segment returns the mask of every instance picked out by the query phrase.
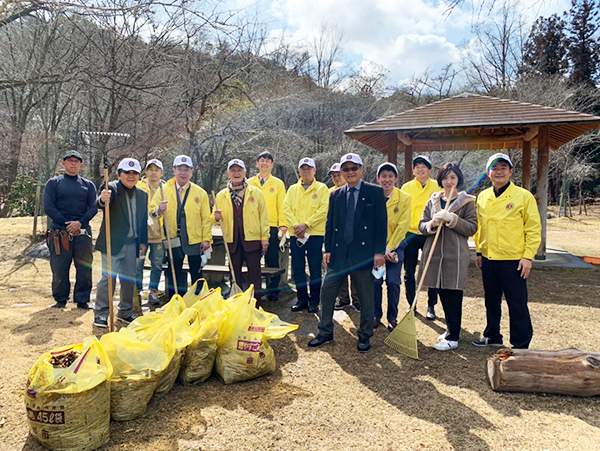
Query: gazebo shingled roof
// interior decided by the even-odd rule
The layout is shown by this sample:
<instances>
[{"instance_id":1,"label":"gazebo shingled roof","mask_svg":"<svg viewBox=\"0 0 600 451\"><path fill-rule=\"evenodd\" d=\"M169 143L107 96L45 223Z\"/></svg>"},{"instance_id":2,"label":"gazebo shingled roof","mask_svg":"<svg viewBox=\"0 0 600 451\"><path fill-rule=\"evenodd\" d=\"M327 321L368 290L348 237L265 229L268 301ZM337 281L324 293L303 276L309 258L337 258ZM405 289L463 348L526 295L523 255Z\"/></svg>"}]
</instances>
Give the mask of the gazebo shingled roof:
<instances>
[{"instance_id":1,"label":"gazebo shingled roof","mask_svg":"<svg viewBox=\"0 0 600 451\"><path fill-rule=\"evenodd\" d=\"M600 117L578 112L476 94L465 93L354 127L344 132L348 137L386 154L390 162L397 164L397 152L404 152L405 163L404 180L411 179L412 159L413 153L438 151L523 149L522 172L522 186L530 190L532 146L537 148L537 184L536 196L542 221L542 242L536 258L545 259L548 188L548 151L553 150L587 132L600 127Z\"/></svg>"},{"instance_id":2,"label":"gazebo shingled roof","mask_svg":"<svg viewBox=\"0 0 600 451\"><path fill-rule=\"evenodd\" d=\"M513 148L522 148L524 138L532 128L543 125L552 125L549 131L549 147L554 150L582 134L598 127L600 117L582 113L521 102L474 94L465 93L354 127L344 132L349 138L356 140L384 153L388 152L388 133L395 132L411 141L413 152L423 152L453 150L475 150ZM537 135L531 141L533 147L537 147Z\"/></svg>"}]
</instances>

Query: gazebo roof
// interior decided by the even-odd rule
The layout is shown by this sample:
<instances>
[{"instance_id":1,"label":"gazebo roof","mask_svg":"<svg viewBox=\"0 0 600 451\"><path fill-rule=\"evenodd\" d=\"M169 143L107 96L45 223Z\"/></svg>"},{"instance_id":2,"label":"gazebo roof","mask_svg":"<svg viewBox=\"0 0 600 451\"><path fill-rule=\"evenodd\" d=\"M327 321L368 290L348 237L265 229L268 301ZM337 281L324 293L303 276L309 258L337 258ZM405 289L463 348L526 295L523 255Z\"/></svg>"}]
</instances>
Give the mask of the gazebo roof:
<instances>
[{"instance_id":1,"label":"gazebo roof","mask_svg":"<svg viewBox=\"0 0 600 451\"><path fill-rule=\"evenodd\" d=\"M386 154L389 148L389 133L397 133L400 144L411 145L414 152L425 152L445 150L473 150L515 148L522 148L524 139L530 141L533 147L537 147L538 126L549 125L549 147L554 150L582 134L600 126L600 117L577 112L475 94L465 93L459 95L357 126L343 132L350 138L361 142Z\"/></svg>"}]
</instances>

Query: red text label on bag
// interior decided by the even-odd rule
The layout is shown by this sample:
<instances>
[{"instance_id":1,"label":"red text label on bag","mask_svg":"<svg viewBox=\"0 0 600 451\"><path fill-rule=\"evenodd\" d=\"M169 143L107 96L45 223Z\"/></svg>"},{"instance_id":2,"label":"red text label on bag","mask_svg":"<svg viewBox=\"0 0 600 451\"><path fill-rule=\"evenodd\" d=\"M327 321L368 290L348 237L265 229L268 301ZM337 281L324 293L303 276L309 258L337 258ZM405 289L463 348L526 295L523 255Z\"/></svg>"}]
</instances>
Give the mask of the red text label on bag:
<instances>
[{"instance_id":1,"label":"red text label on bag","mask_svg":"<svg viewBox=\"0 0 600 451\"><path fill-rule=\"evenodd\" d=\"M238 340L237 345L237 350L251 352L258 352L260 348L261 344L261 342L255 342L242 340Z\"/></svg>"}]
</instances>

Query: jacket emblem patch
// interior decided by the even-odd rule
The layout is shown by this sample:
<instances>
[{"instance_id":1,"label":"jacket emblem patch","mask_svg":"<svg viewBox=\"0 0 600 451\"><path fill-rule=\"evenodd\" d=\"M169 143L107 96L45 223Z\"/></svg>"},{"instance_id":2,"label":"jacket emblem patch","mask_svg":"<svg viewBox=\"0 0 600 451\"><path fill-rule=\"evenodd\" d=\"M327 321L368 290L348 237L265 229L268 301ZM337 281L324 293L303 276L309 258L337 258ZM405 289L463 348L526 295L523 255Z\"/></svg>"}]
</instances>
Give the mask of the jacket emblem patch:
<instances>
[{"instance_id":1,"label":"jacket emblem patch","mask_svg":"<svg viewBox=\"0 0 600 451\"><path fill-rule=\"evenodd\" d=\"M199 197L195 197L195 199L194 199L196 204L199 204L200 202L200 201Z\"/></svg>"},{"instance_id":2,"label":"jacket emblem patch","mask_svg":"<svg viewBox=\"0 0 600 451\"><path fill-rule=\"evenodd\" d=\"M509 210L510 210L514 209L514 204L510 203L506 205L506 209Z\"/></svg>"},{"instance_id":3,"label":"jacket emblem patch","mask_svg":"<svg viewBox=\"0 0 600 451\"><path fill-rule=\"evenodd\" d=\"M249 200L252 204L253 203L255 202L255 198L254 197L250 197Z\"/></svg>"}]
</instances>

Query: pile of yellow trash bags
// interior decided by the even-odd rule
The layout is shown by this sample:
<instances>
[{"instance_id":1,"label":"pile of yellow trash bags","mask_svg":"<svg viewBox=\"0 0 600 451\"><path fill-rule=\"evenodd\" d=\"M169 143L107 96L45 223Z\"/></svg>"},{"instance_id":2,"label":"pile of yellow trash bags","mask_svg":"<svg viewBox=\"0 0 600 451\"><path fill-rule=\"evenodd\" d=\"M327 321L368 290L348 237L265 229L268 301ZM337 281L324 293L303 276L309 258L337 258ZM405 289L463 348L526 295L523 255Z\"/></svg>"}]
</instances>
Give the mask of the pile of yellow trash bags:
<instances>
[{"instance_id":1,"label":"pile of yellow trash bags","mask_svg":"<svg viewBox=\"0 0 600 451\"><path fill-rule=\"evenodd\" d=\"M275 355L267 340L283 338L299 326L282 321L275 315L256 307L252 286L245 292L226 299L222 297L220 289L209 290L204 280L200 278L183 297L175 296L161 309L139 317L127 327L104 335L98 340L93 336L86 337L82 343L52 350L39 358L28 374L25 401L31 434L46 447L53 450L93 450L109 442L109 420L130 420L143 414L149 401L154 397L164 396L170 391L177 379L184 385L203 382L212 374L213 368L225 384L249 380L274 372L276 368Z\"/></svg>"}]
</instances>

